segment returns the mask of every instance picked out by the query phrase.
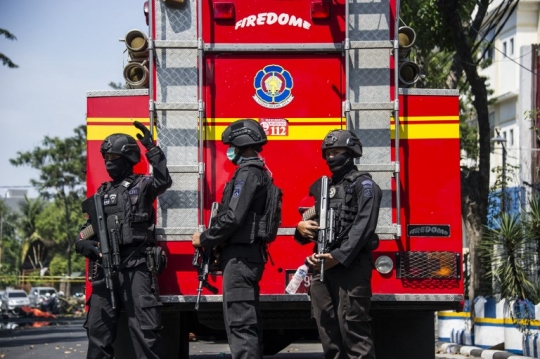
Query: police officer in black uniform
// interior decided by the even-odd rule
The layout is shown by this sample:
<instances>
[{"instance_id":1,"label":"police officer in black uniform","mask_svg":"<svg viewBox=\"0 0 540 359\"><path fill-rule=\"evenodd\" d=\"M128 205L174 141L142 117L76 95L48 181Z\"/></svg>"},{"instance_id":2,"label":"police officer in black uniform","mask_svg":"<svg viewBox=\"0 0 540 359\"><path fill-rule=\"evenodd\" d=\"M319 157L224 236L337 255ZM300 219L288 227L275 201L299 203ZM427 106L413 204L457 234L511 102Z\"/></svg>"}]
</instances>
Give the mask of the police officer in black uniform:
<instances>
[{"instance_id":1,"label":"police officer in black uniform","mask_svg":"<svg viewBox=\"0 0 540 359\"><path fill-rule=\"evenodd\" d=\"M254 238L256 223L256 216L263 214L266 202L267 184L271 179L259 154L267 140L265 133L259 123L252 119L241 119L228 126L222 135L222 142L230 146L226 156L238 167L232 178L225 187L218 213L214 219L211 227L202 233L196 232L191 239L195 247L202 246L206 251L218 246L222 249L220 266L223 272L223 302L224 320L230 348L233 359L262 359L262 327L259 303L259 282L262 276L266 259L265 247L259 238Z\"/></svg>"},{"instance_id":2,"label":"police officer in black uniform","mask_svg":"<svg viewBox=\"0 0 540 359\"><path fill-rule=\"evenodd\" d=\"M146 156L153 168L153 176L133 174L133 166L140 161L140 149L135 139L128 135L120 133L110 135L102 142L101 149L107 171L112 181L103 183L98 190L103 200L103 207L108 233L114 229L118 235L120 263L113 276L116 310L111 306L111 294L105 283L92 287L92 293L87 303L89 307L85 324L89 341L87 358L114 358L113 342L116 338L119 311L122 307L125 309L136 358L164 358L164 351L160 333L161 325L160 303L155 272L151 273L147 264L147 254L152 255L159 251L154 234L155 215L153 205L156 198L172 185L172 180L167 169L165 156L162 150L154 144L150 131L139 122L135 121L133 125L144 134L137 134L138 139L147 150ZM76 251L91 259L89 270L93 272L93 281L99 281L103 276L98 241L91 239L79 239L76 243Z\"/></svg>"},{"instance_id":3,"label":"police officer in black uniform","mask_svg":"<svg viewBox=\"0 0 540 359\"><path fill-rule=\"evenodd\" d=\"M315 245L315 253L306 259L307 264L315 269L315 274L311 284L310 291L313 313L316 320L326 359L338 359L351 358L374 359L375 355L370 325L372 257L370 252L378 245L378 238L375 233L382 193L379 187L368 173L358 171L353 160L362 156L362 146L359 139L353 132L345 130L333 130L325 138L322 145L322 153L332 174L329 186L330 207L336 210L335 218L336 226L335 245L323 254L318 254ZM299 222L294 239L304 244L317 239L318 223L313 218ZM324 260L324 281L320 282L320 259ZM319 194L312 188L317 188L319 180L312 185L310 192Z\"/></svg>"}]
</instances>

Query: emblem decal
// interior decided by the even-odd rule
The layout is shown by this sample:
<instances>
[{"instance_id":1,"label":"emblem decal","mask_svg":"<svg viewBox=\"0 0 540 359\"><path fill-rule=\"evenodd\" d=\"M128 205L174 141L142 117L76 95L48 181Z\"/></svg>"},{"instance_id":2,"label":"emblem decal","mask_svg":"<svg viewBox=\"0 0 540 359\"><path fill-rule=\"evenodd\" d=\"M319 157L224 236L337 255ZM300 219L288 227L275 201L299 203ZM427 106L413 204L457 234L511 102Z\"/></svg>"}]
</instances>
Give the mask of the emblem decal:
<instances>
[{"instance_id":1,"label":"emblem decal","mask_svg":"<svg viewBox=\"0 0 540 359\"><path fill-rule=\"evenodd\" d=\"M254 79L254 85L256 92L253 98L259 105L268 108L281 108L289 104L294 98L291 91L293 87L293 80L289 72L279 65L267 65L261 70L258 71Z\"/></svg>"},{"instance_id":2,"label":"emblem decal","mask_svg":"<svg viewBox=\"0 0 540 359\"><path fill-rule=\"evenodd\" d=\"M335 196L336 192L336 191L335 187L330 187L329 192L329 197L332 198Z\"/></svg>"}]
</instances>

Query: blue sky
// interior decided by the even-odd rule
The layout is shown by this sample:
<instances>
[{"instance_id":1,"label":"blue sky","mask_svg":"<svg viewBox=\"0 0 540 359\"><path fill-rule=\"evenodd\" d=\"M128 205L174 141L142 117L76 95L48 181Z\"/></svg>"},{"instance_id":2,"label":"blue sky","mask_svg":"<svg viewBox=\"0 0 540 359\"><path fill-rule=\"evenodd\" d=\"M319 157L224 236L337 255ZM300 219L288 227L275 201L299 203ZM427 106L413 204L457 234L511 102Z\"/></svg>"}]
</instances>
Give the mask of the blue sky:
<instances>
[{"instance_id":1,"label":"blue sky","mask_svg":"<svg viewBox=\"0 0 540 359\"><path fill-rule=\"evenodd\" d=\"M8 162L19 152L29 151L38 146L46 135L64 138L73 135L73 129L86 122L86 92L111 89L108 82L123 83L123 67L127 58L123 52L126 46L120 41L130 29L138 29L148 34L143 11L144 0L100 0L84 1L62 0L0 0L0 28L7 30L18 38L15 42L0 36L0 51L20 67L14 70L0 64L0 197L4 197L8 186L29 186L31 178L38 179L39 172L30 168L13 166ZM29 189L30 197L37 196L37 191Z\"/></svg>"}]
</instances>

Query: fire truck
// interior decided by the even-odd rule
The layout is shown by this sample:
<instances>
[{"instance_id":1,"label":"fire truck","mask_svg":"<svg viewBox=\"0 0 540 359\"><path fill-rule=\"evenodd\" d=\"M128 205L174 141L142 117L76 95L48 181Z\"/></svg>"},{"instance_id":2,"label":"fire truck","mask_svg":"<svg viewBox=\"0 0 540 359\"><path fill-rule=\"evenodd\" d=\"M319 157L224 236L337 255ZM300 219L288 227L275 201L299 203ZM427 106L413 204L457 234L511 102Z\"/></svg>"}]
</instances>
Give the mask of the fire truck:
<instances>
[{"instance_id":1,"label":"fire truck","mask_svg":"<svg viewBox=\"0 0 540 359\"><path fill-rule=\"evenodd\" d=\"M88 146L87 193L91 196L103 181L109 180L98 148L107 135L120 132L135 136L134 119L148 125L165 154L174 184L156 201L158 243L168 254L168 265L159 278L161 301L163 305L163 332L168 358L189 358L189 332L224 331L220 272L210 273L209 282L220 290L215 294L203 290L199 311L195 311L198 283L197 269L192 264L194 251L190 236L207 226L213 201L220 201L224 185L236 168L226 159L226 146L221 143L221 134L230 123L241 118L253 118L261 124L269 137L262 154L276 184L283 189L283 216L277 239L269 245L270 257L260 284L265 354L273 354L316 328L310 315L309 276L295 295L284 291L293 274L313 249L312 245L302 246L292 239L295 228L301 217L298 209L310 201L307 189L317 178L330 173L321 155L321 141L333 128L354 130L365 148L357 168L371 173L384 192L377 230L381 242L373 254L372 326L378 359L434 357L434 311L460 308L464 300L460 179L459 112L458 91L417 88L418 66L409 60L416 33L408 27L399 26L399 1L329 0L151 0L143 4L149 28L143 31L131 31L125 36L131 59L124 72L128 89L87 92L87 122ZM119 355L130 357L127 332L119 329ZM147 174L150 167L144 156L134 171Z\"/></svg>"}]
</instances>

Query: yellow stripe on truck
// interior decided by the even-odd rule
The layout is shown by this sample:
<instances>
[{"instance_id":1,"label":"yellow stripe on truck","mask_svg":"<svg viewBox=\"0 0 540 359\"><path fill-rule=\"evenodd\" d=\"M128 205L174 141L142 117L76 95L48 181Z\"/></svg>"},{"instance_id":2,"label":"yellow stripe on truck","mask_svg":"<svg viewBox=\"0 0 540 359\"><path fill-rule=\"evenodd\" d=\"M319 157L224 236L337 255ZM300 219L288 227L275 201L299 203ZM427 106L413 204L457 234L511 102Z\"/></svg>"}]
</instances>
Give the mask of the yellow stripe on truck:
<instances>
[{"instance_id":1,"label":"yellow stripe on truck","mask_svg":"<svg viewBox=\"0 0 540 359\"><path fill-rule=\"evenodd\" d=\"M287 118L288 126L288 135L269 135L268 138L273 141L276 140L284 140L288 141L295 140L321 140L331 131L335 129L345 128L345 118ZM205 139L211 141L221 141L221 136L229 124L240 118L208 118L206 121L206 134Z\"/></svg>"},{"instance_id":2,"label":"yellow stripe on truck","mask_svg":"<svg viewBox=\"0 0 540 359\"><path fill-rule=\"evenodd\" d=\"M136 135L142 133L132 125L133 121L138 121L148 126L149 119L147 118L87 118L87 140L103 141L108 136L115 133L121 133L129 135L137 139ZM154 131L154 139L157 139L157 131Z\"/></svg>"},{"instance_id":3,"label":"yellow stripe on truck","mask_svg":"<svg viewBox=\"0 0 540 359\"><path fill-rule=\"evenodd\" d=\"M400 140L407 139L459 139L460 136L459 131L459 123L455 124L400 124L399 129L399 136ZM395 125L391 124L391 139L395 139Z\"/></svg>"}]
</instances>

